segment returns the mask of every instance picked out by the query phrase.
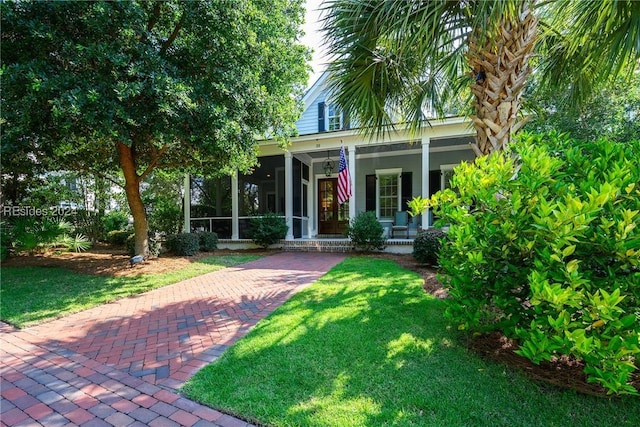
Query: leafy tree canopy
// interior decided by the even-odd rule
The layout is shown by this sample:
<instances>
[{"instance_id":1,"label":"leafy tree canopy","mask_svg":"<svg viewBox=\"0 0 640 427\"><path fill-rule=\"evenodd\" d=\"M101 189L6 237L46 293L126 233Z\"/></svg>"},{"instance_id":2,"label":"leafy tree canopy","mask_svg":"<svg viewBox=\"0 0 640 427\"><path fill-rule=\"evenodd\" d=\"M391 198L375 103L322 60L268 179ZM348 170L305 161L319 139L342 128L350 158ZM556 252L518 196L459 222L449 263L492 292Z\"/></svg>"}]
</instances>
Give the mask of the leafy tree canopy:
<instances>
[{"instance_id":1,"label":"leafy tree canopy","mask_svg":"<svg viewBox=\"0 0 640 427\"><path fill-rule=\"evenodd\" d=\"M640 69L629 78L626 74L614 79L609 79L607 83L598 88L587 100L580 104L573 104L569 102L555 90L545 90L545 87L534 81L533 90L527 106L530 111L535 112L534 119L526 125L525 129L537 132L547 132L553 130L570 134L572 138L580 140L595 140L603 138L615 142L625 142L640 139Z\"/></svg>"},{"instance_id":2,"label":"leafy tree canopy","mask_svg":"<svg viewBox=\"0 0 640 427\"><path fill-rule=\"evenodd\" d=\"M283 140L294 132L299 110L296 99L306 84L308 51L297 42L303 15L302 0L212 0L208 1L45 2L11 1L1 3L2 21L2 152L15 152L29 147L29 151L55 157L60 168L105 172L122 169L140 251L146 251L142 236L146 233L146 219L139 192L139 183L155 168L190 170L213 174L235 169L248 170L256 161L256 135L269 135Z\"/></svg>"}]
</instances>

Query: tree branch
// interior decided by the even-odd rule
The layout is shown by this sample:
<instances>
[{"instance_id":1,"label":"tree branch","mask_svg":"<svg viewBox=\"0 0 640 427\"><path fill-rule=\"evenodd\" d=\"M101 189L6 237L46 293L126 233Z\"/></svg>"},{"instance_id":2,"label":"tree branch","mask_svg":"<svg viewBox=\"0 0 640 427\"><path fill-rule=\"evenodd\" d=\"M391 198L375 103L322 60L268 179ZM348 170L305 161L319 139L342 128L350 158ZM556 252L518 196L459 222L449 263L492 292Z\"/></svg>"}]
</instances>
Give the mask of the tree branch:
<instances>
[{"instance_id":1,"label":"tree branch","mask_svg":"<svg viewBox=\"0 0 640 427\"><path fill-rule=\"evenodd\" d=\"M146 168L143 173L138 176L139 181L142 181L149 173L153 171L158 164L161 158L169 147L166 144L162 146L162 147L153 157L153 159Z\"/></svg>"},{"instance_id":2,"label":"tree branch","mask_svg":"<svg viewBox=\"0 0 640 427\"><path fill-rule=\"evenodd\" d=\"M182 15L179 22L176 25L172 33L169 37L163 44L160 50L160 55L164 55L169 47L171 46L177 37L180 30L181 29L185 19L186 13L185 9L184 11L183 9Z\"/></svg>"},{"instance_id":3,"label":"tree branch","mask_svg":"<svg viewBox=\"0 0 640 427\"><path fill-rule=\"evenodd\" d=\"M153 14L150 19L147 25L147 32L151 31L154 27L160 15L160 12L162 3L157 1L154 5Z\"/></svg>"}]
</instances>

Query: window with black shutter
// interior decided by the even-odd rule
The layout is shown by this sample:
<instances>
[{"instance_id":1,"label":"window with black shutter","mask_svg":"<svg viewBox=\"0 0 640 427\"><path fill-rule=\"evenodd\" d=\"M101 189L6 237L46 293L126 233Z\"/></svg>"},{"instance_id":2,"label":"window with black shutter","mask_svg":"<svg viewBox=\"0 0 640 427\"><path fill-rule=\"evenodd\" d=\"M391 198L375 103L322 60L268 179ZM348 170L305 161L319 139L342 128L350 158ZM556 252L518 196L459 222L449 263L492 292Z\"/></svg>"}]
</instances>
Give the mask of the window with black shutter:
<instances>
[{"instance_id":1,"label":"window with black shutter","mask_svg":"<svg viewBox=\"0 0 640 427\"><path fill-rule=\"evenodd\" d=\"M319 104L318 102L318 132L325 132L326 128L325 127L325 104L324 102L320 102Z\"/></svg>"}]
</instances>

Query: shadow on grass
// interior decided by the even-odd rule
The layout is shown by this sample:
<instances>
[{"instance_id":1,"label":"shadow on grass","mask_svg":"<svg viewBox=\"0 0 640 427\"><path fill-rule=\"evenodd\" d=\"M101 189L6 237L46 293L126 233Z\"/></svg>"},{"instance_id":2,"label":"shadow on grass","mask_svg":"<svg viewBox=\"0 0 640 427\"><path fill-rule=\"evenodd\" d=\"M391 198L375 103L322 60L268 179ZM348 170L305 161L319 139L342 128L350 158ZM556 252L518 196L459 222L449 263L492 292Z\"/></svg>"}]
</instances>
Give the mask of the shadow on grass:
<instances>
[{"instance_id":1,"label":"shadow on grass","mask_svg":"<svg viewBox=\"0 0 640 427\"><path fill-rule=\"evenodd\" d=\"M383 425L456 426L508 426L591 425L608 426L637 425L640 420L636 401L631 398L605 400L535 384L519 373L477 358L457 344L457 333L448 329L443 317L444 303L423 293L419 277L387 261L350 258L311 287L298 293L233 346L215 363L200 371L183 389L189 397L253 422L277 426L379 426Z\"/></svg>"}]
</instances>

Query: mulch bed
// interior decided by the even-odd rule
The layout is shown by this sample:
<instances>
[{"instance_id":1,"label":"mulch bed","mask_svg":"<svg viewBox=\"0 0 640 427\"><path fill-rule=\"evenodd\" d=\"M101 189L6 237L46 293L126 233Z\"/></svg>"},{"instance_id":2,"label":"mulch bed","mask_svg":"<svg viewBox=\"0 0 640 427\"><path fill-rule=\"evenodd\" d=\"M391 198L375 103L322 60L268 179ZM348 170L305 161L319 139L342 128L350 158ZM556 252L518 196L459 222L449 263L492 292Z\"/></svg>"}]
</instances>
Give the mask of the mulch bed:
<instances>
[{"instance_id":1,"label":"mulch bed","mask_svg":"<svg viewBox=\"0 0 640 427\"><path fill-rule=\"evenodd\" d=\"M191 257L161 256L130 267L129 262L130 257L120 248L103 245L92 248L90 252L80 253L53 253L14 257L2 263L2 266L39 266L60 267L86 274L114 276L125 276L162 273L185 267L190 263L195 262L202 258L213 255L213 253L200 253ZM573 389L581 393L605 397L606 393L602 387L588 382L583 371L584 367L583 363L567 357L559 358L551 362L541 362L538 366L525 358L514 353L517 348L517 343L496 332L489 334L469 338L465 345L472 351L486 359L518 368L535 380L560 387ZM365 254L368 256L393 260L403 267L416 272L424 279L424 291L439 298L446 298L448 294L437 277L437 271L433 268L417 263L411 255L379 254ZM237 251L217 250L214 254L247 254L268 255L280 252L276 250L249 250ZM636 375L632 383L636 389L640 390L640 375Z\"/></svg>"}]
</instances>

